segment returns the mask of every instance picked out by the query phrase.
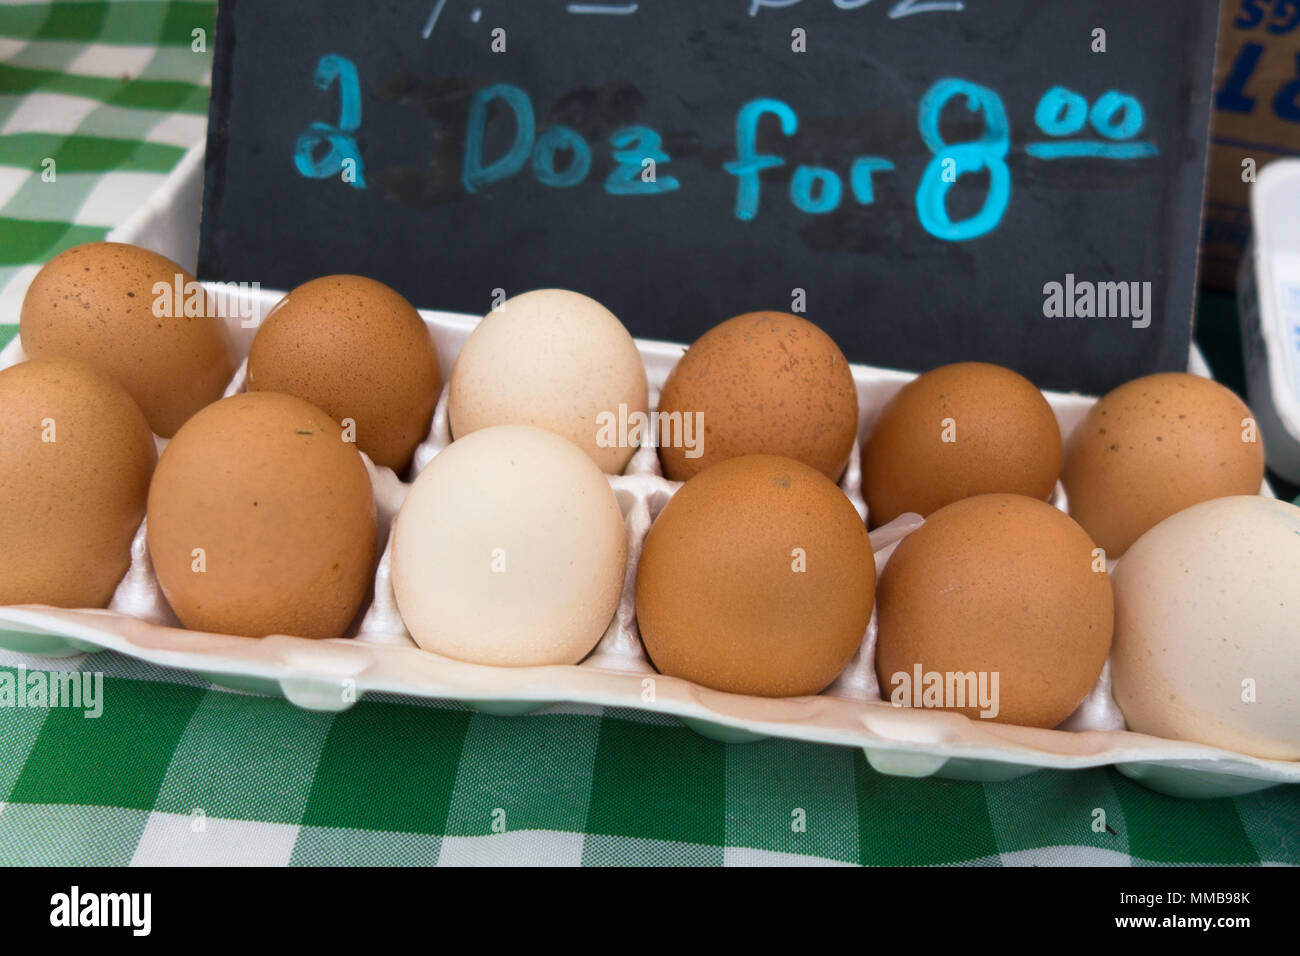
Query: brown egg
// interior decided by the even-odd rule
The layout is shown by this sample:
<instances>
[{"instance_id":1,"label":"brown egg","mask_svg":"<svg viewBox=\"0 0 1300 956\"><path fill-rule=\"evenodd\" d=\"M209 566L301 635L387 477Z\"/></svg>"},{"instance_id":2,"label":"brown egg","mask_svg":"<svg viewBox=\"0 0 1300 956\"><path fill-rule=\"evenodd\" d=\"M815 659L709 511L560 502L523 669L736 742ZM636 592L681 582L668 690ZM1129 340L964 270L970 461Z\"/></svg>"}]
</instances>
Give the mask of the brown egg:
<instances>
[{"instance_id":1,"label":"brown egg","mask_svg":"<svg viewBox=\"0 0 1300 956\"><path fill-rule=\"evenodd\" d=\"M1259 494L1265 470L1265 452L1251 410L1231 391L1215 381L1185 373L1160 373L1125 383L1099 399L1069 438L1062 477L1070 512L1112 559L1120 557L1136 539L1165 518L1198 503L1219 497Z\"/></svg>"},{"instance_id":2,"label":"brown egg","mask_svg":"<svg viewBox=\"0 0 1300 956\"><path fill-rule=\"evenodd\" d=\"M222 400L203 410L180 430L160 458L148 499L148 543L157 576L170 605L187 628L254 637L280 633L312 638L337 638L345 632L368 593L375 559L376 511L366 467L355 445L344 440L341 429L325 412L298 398L277 393L244 393Z\"/></svg>"},{"instance_id":3,"label":"brown egg","mask_svg":"<svg viewBox=\"0 0 1300 956\"><path fill-rule=\"evenodd\" d=\"M83 363L60 359L27 361L0 372L0 526L0 604L44 604L65 607L106 607L130 563L130 544L144 515L147 491L156 460L155 441L143 414L121 386Z\"/></svg>"},{"instance_id":4,"label":"brown egg","mask_svg":"<svg viewBox=\"0 0 1300 956\"><path fill-rule=\"evenodd\" d=\"M235 369L234 353L224 325L193 276L171 260L143 248L121 243L97 242L70 248L50 260L34 278L21 307L20 330L24 351L32 358L66 357L83 360L124 386L145 414L154 433L169 438L195 411L220 398Z\"/></svg>"},{"instance_id":5,"label":"brown egg","mask_svg":"<svg viewBox=\"0 0 1300 956\"><path fill-rule=\"evenodd\" d=\"M883 698L904 706L936 706L980 719L1044 728L1055 727L1074 711L1098 680L1110 647L1113 627L1113 595L1104 560L1082 528L1062 512L1041 501L1017 495L993 494L964 499L934 512L921 528L904 537L882 572L879 589L876 669ZM943 689L927 701L925 687ZM988 691L982 703L975 686Z\"/></svg>"},{"instance_id":6,"label":"brown egg","mask_svg":"<svg viewBox=\"0 0 1300 956\"><path fill-rule=\"evenodd\" d=\"M1058 424L1049 403L1032 383L1012 370L986 363L968 362L939 367L922 375L903 387L883 409L864 450L863 479L870 526L878 527L909 511L925 516L954 501L984 493L1007 492L1044 500L1052 494L1062 465L1062 442Z\"/></svg>"},{"instance_id":7,"label":"brown egg","mask_svg":"<svg viewBox=\"0 0 1300 956\"><path fill-rule=\"evenodd\" d=\"M639 561L636 584L637 619L646 651L660 672L723 691L768 696L814 695L833 682L858 650L870 619L875 587L874 558L864 525L846 495L818 470L788 458L758 455L730 459L705 471L676 491L652 526Z\"/></svg>"},{"instance_id":8,"label":"brown egg","mask_svg":"<svg viewBox=\"0 0 1300 956\"><path fill-rule=\"evenodd\" d=\"M709 330L692 345L675 366L663 388L659 404L661 414L692 416L702 424L699 432L683 431L681 418L661 417L659 455L666 477L683 482L719 461L750 454L780 455L800 460L837 482L844 469L857 433L858 399L849 364L838 347L820 328L803 318L780 312L756 312L739 315Z\"/></svg>"},{"instance_id":9,"label":"brown egg","mask_svg":"<svg viewBox=\"0 0 1300 956\"><path fill-rule=\"evenodd\" d=\"M403 296L380 282L354 275L331 275L307 282L288 293L264 319L254 339L248 359L248 391L277 391L297 396L327 411L339 424L350 418L355 424L355 443L376 463L404 472L417 445L426 438L441 386L438 358L429 330L412 305Z\"/></svg>"}]
</instances>

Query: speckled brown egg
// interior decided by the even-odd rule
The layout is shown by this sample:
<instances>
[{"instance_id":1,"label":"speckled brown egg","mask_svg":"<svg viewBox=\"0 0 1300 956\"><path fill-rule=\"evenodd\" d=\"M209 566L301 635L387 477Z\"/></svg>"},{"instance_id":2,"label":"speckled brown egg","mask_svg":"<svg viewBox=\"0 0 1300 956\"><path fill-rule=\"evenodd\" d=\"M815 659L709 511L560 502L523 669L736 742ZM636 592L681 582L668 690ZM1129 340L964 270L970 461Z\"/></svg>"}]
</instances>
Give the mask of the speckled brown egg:
<instances>
[{"instance_id":1,"label":"speckled brown egg","mask_svg":"<svg viewBox=\"0 0 1300 956\"><path fill-rule=\"evenodd\" d=\"M313 638L342 637L368 593L375 559L376 511L367 470L360 454L327 413L297 397L260 391L235 395L209 406L188 422L162 453L149 493L147 522L150 557L167 600L187 628L254 637L277 633Z\"/></svg>"},{"instance_id":2,"label":"speckled brown egg","mask_svg":"<svg viewBox=\"0 0 1300 956\"><path fill-rule=\"evenodd\" d=\"M143 414L122 386L83 363L59 359L28 361L0 371L0 569L0 604L44 604L65 607L105 607L130 564L130 543L144 515L147 491L156 460L155 441Z\"/></svg>"},{"instance_id":3,"label":"speckled brown egg","mask_svg":"<svg viewBox=\"0 0 1300 956\"><path fill-rule=\"evenodd\" d=\"M376 463L403 472L410 463L415 447L426 438L441 386L438 358L429 330L413 306L401 294L379 282L355 275L331 275L307 282L288 293L264 319L252 343L248 363L248 391L283 391L320 406L342 425L348 418L354 423L356 444Z\"/></svg>"},{"instance_id":4,"label":"speckled brown egg","mask_svg":"<svg viewBox=\"0 0 1300 956\"><path fill-rule=\"evenodd\" d=\"M34 278L21 307L20 332L25 353L32 358L69 357L87 362L125 387L144 413L154 433L169 438L195 411L220 398L235 369L234 353L225 325L192 275L170 259L143 248L121 243L96 242L70 248L50 260Z\"/></svg>"},{"instance_id":5,"label":"speckled brown egg","mask_svg":"<svg viewBox=\"0 0 1300 956\"><path fill-rule=\"evenodd\" d=\"M1064 513L1043 502L1017 495L991 494L964 499L936 511L900 543L882 572L878 593L878 638L875 664L883 698L899 705L960 711L972 718L1043 728L1055 727L1074 711L1098 680L1112 641L1114 602L1106 564L1085 531ZM979 687L987 693L981 704Z\"/></svg>"},{"instance_id":6,"label":"speckled brown egg","mask_svg":"<svg viewBox=\"0 0 1300 956\"><path fill-rule=\"evenodd\" d=\"M858 398L848 361L833 340L814 324L793 314L766 311L741 314L711 329L692 344L673 369L660 395L659 457L666 477L683 482L718 462L750 454L780 455L802 461L836 482L843 473L857 432ZM697 430L686 429L682 416L690 416L688 424L699 422Z\"/></svg>"},{"instance_id":7,"label":"speckled brown egg","mask_svg":"<svg viewBox=\"0 0 1300 956\"><path fill-rule=\"evenodd\" d=\"M659 514L648 535L639 561L635 591L638 626L647 652L660 672L722 691L767 696L814 695L833 682L859 648L870 620L875 588L875 564L866 529L848 498L823 473L790 458L759 455L733 458L717 464L682 486Z\"/></svg>"},{"instance_id":8,"label":"speckled brown egg","mask_svg":"<svg viewBox=\"0 0 1300 956\"><path fill-rule=\"evenodd\" d=\"M1126 382L1099 399L1068 439L1062 476L1071 514L1112 558L1119 558L1138 537L1170 515L1204 501L1220 497L1259 494L1265 470L1265 450L1251 411L1233 392L1215 381L1185 373L1161 373Z\"/></svg>"},{"instance_id":9,"label":"speckled brown egg","mask_svg":"<svg viewBox=\"0 0 1300 956\"><path fill-rule=\"evenodd\" d=\"M954 501L984 493L1007 492L1045 500L1052 494L1062 465L1062 440L1057 420L1042 393L1028 379L1009 369L988 363L968 362L943 366L925 373L903 387L883 409L864 449L863 480L869 523L874 529L909 511L925 516Z\"/></svg>"}]
</instances>

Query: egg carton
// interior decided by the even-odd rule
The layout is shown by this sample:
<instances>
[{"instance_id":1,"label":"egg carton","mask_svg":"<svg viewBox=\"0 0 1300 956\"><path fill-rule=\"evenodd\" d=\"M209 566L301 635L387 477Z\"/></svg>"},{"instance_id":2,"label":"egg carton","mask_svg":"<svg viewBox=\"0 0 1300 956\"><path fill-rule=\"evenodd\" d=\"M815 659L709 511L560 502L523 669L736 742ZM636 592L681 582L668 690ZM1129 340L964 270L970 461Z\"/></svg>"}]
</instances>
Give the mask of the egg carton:
<instances>
[{"instance_id":1,"label":"egg carton","mask_svg":"<svg viewBox=\"0 0 1300 956\"><path fill-rule=\"evenodd\" d=\"M639 447L622 475L608 477L624 517L629 551L623 593L614 617L594 651L578 665L505 668L459 662L416 647L398 612L390 579L391 526L413 478L451 441L445 386L427 437L404 476L366 460L377 504L380 550L371 597L343 639L316 641L285 635L251 638L184 630L167 604L150 564L144 523L131 544L131 564L108 609L59 609L40 606L0 606L0 647L52 657L110 650L153 664L195 672L222 686L283 696L300 708L342 711L369 692L458 701L488 714L521 715L558 705L618 707L676 718L706 737L736 743L778 737L862 748L873 769L890 775L998 781L1046 768L1068 769L1110 765L1151 788L1188 798L1243 794L1281 783L1300 783L1300 762L1267 760L1210 747L1127 732L1110 690L1109 665L1077 711L1055 730L1016 727L940 711L895 707L881 699L874 668L875 613L856 656L827 691L815 696L774 699L720 692L654 672L639 638L633 597L637 562L649 526L680 485L663 477L654 447ZM203 154L196 149L182 162L159 197L109 238L146 246L184 263L192 262ZM868 434L883 405L914 375L854 364L860 416L859 438ZM479 317L421 310L438 349L444 380ZM685 347L662 342L638 341L655 407L661 386ZM923 523L916 515L906 515L870 533L878 573L900 540ZM1046 392L1065 436L1082 420L1094 398ZM859 439L840 485L865 520ZM250 289L241 303L258 319L279 299L279 292ZM256 325L234 316L227 321L241 355L246 356ZM0 352L0 369L25 359L19 338ZM243 391L247 367L241 363L225 394ZM1052 503L1065 509L1065 494L1058 484Z\"/></svg>"}]
</instances>

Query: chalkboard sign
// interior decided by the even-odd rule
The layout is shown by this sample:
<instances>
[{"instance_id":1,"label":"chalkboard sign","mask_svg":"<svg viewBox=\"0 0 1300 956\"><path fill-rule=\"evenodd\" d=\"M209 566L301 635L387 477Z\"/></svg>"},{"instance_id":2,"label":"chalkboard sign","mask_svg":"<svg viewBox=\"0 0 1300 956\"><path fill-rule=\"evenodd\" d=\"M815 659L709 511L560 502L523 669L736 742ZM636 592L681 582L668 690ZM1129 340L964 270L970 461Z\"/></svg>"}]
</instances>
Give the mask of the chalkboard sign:
<instances>
[{"instance_id":1,"label":"chalkboard sign","mask_svg":"<svg viewBox=\"0 0 1300 956\"><path fill-rule=\"evenodd\" d=\"M388 282L421 307L485 314L500 297L539 287L570 287L603 301L638 336L687 342L731 315L759 308L801 312L832 334L852 361L917 370L954 360L981 359L1015 367L1044 387L1100 392L1140 373L1186 367L1200 223L1216 4L1199 0L1044 2L1040 0L665 0L576 4L557 0L221 1L218 15L199 270L203 278L286 288L326 272L355 272Z\"/></svg>"}]
</instances>

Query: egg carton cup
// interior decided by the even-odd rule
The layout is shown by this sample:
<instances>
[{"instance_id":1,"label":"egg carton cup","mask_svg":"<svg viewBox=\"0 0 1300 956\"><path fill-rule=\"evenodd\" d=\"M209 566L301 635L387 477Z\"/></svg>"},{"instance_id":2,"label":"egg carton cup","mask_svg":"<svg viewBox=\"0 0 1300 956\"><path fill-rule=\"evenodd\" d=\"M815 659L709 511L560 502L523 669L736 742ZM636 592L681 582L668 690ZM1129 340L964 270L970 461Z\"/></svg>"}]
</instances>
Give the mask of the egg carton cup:
<instances>
[{"instance_id":1,"label":"egg carton cup","mask_svg":"<svg viewBox=\"0 0 1300 956\"><path fill-rule=\"evenodd\" d=\"M457 701L488 714L517 715L571 705L614 707L678 720L707 737L737 744L773 736L860 748L876 771L898 776L1000 781L1045 768L1072 769L1110 765L1148 787L1180 797L1221 797L1300 781L1300 762L1266 760L1207 746L1127 732L1110 688L1109 663L1089 696L1057 730L1007 725L942 711L896 707L881 698L874 667L875 613L853 660L826 691L813 697L770 698L724 693L654 671L637 631L634 597L637 562L649 527L680 484L663 477L655 447L639 447L622 475L607 477L623 513L629 551L623 590L614 618L592 653L578 665L509 668L468 664L416 647L398 612L390 577L391 528L412 480L451 440L444 386L427 438L417 449L409 472L400 476L365 459L377 506L380 542L372 593L344 638L319 641L284 635L250 638L183 629L165 600L149 560L145 522L132 541L130 566L107 609L63 609L31 605L0 607L0 647L50 657L111 650L149 663L198 673L221 687L282 696L306 710L343 711L368 692ZM192 265L201 185L202 149L188 153L161 193L109 239L142 245ZM840 485L864 520L867 513L861 490L861 444L887 400L915 375L854 364L852 371L859 398L859 434ZM444 380L479 317L421 310L438 350ZM246 356L257 324L282 294L250 287L226 321L241 355ZM685 346L637 340L649 382L651 408ZM918 515L905 515L870 533L878 574L900 540L924 522ZM1079 423L1095 400L1079 395L1045 392L1065 436ZM0 369L26 359L19 338L0 352ZM242 362L225 394L244 391L247 366ZM1065 494L1058 484L1051 502L1064 510ZM0 305L13 312L17 297ZM1205 370L1194 354L1192 370Z\"/></svg>"}]
</instances>

